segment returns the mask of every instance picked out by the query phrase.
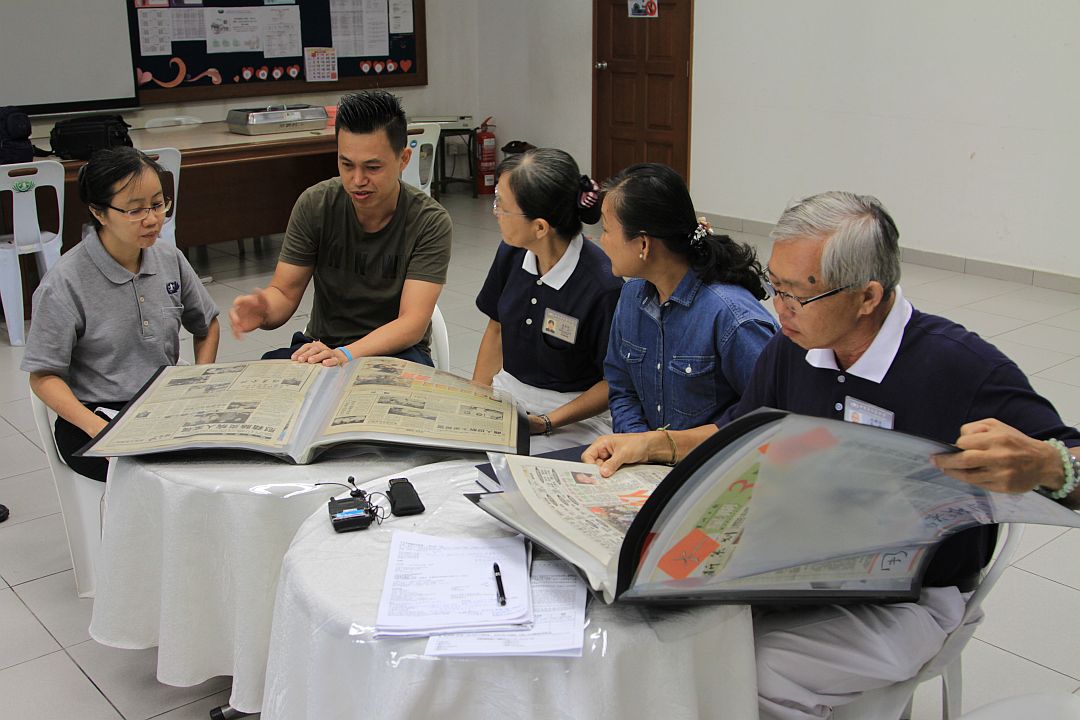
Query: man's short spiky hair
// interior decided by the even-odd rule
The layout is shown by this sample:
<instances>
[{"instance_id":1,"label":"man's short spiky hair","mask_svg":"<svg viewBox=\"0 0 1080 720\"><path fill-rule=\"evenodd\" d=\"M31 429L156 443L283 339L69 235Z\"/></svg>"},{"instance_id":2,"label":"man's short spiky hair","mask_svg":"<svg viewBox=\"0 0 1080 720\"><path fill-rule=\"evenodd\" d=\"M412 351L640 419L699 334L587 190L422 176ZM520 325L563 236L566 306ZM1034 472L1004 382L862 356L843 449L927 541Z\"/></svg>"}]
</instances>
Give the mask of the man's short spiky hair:
<instances>
[{"instance_id":1,"label":"man's short spiky hair","mask_svg":"<svg viewBox=\"0 0 1080 720\"><path fill-rule=\"evenodd\" d=\"M385 90L375 89L361 91L344 95L339 101L336 118L335 133L343 129L356 134L365 134L385 130L392 148L396 154L400 154L406 146L407 138L407 119L399 98Z\"/></svg>"}]
</instances>

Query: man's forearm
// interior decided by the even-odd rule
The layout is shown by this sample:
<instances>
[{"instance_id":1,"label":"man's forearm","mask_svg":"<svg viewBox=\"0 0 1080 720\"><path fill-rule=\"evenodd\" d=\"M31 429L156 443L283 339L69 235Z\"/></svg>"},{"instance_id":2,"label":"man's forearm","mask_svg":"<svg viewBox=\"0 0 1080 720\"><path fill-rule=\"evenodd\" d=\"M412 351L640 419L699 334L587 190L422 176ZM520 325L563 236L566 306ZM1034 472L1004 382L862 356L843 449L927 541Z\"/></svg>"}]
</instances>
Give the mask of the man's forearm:
<instances>
[{"instance_id":1,"label":"man's forearm","mask_svg":"<svg viewBox=\"0 0 1080 720\"><path fill-rule=\"evenodd\" d=\"M270 284L264 291L267 304L267 311L265 317L260 325L260 329L267 330L277 329L286 323L295 313L299 305L299 298L292 300L282 289Z\"/></svg>"},{"instance_id":2,"label":"man's forearm","mask_svg":"<svg viewBox=\"0 0 1080 720\"><path fill-rule=\"evenodd\" d=\"M415 345L423 339L428 323L420 323L411 318L398 318L376 329L364 337L346 346L353 357L367 357L385 355L395 355Z\"/></svg>"}]
</instances>

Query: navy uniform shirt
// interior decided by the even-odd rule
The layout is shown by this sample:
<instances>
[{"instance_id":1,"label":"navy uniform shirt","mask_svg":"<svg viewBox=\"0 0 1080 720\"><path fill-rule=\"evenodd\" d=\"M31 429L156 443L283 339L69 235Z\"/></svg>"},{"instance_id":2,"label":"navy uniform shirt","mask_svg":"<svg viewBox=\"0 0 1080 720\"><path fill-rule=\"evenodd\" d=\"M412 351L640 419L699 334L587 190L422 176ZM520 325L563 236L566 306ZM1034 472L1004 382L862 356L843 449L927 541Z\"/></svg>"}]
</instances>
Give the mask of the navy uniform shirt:
<instances>
[{"instance_id":1,"label":"navy uniform shirt","mask_svg":"<svg viewBox=\"0 0 1080 720\"><path fill-rule=\"evenodd\" d=\"M770 407L810 416L844 419L854 406L865 413L891 413L892 429L947 443L955 442L964 423L993 417L1037 439L1059 438L1067 445L1080 445L1080 432L1064 425L1053 405L1034 391L1023 372L997 348L955 322L911 309L910 320L897 328L898 345L890 362L886 351L862 377L853 374L859 363L844 371L818 360L828 351L803 349L781 334L776 335L762 353L742 399L720 419L718 426L760 407ZM981 526L950 536L938 549L924 577L924 586L957 586L970 591L977 573L990 559L996 539L996 526ZM887 323L904 307L910 308L897 288L898 297ZM877 337L865 355L871 354L879 343Z\"/></svg>"},{"instance_id":2,"label":"navy uniform shirt","mask_svg":"<svg viewBox=\"0 0 1080 720\"><path fill-rule=\"evenodd\" d=\"M610 262L600 247L578 235L561 258L543 277L539 276L535 254L501 243L484 285L476 300L477 309L502 326L503 369L522 382L535 387L562 392L582 392L603 379L603 366L611 323L623 282L612 274Z\"/></svg>"}]
</instances>

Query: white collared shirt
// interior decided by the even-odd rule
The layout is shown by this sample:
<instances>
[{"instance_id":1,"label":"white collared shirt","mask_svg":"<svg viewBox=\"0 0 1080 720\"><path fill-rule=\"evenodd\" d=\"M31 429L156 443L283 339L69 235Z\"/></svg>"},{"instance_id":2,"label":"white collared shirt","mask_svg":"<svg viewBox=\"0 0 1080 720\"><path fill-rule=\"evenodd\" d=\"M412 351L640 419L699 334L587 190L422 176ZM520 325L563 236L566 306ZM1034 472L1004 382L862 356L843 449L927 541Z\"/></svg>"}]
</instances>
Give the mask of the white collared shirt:
<instances>
[{"instance_id":1,"label":"white collared shirt","mask_svg":"<svg viewBox=\"0 0 1080 720\"><path fill-rule=\"evenodd\" d=\"M571 240L567 250L551 269L540 278L540 282L557 290L561 289L570 277L576 268L581 254L584 237L580 234ZM522 269L533 275L539 275L537 256L531 251L526 251L522 264Z\"/></svg>"},{"instance_id":2,"label":"white collared shirt","mask_svg":"<svg viewBox=\"0 0 1080 720\"><path fill-rule=\"evenodd\" d=\"M912 305L904 298L901 287L897 286L894 290L895 297L893 305L871 344L853 365L846 369L846 373L877 383L881 383L895 358L902 340L904 331L913 311ZM806 351L806 361L816 368L839 370L833 350L826 348L817 348Z\"/></svg>"}]
</instances>

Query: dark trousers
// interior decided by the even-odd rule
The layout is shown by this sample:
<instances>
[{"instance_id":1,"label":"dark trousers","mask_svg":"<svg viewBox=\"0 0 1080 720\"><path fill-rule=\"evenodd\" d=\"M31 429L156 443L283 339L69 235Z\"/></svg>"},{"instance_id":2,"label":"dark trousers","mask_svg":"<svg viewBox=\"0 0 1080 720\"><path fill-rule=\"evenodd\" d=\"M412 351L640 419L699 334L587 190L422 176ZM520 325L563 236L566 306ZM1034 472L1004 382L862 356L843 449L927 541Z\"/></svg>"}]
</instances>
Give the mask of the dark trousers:
<instances>
[{"instance_id":1,"label":"dark trousers","mask_svg":"<svg viewBox=\"0 0 1080 720\"><path fill-rule=\"evenodd\" d=\"M108 468L108 460L104 458L77 457L73 454L86 445L92 438L77 426L58 416L54 428L54 435L59 453L66 464L74 471L86 477L99 481L105 482ZM121 410L127 402L102 402L102 403L83 404L92 411L99 407L104 407L115 410Z\"/></svg>"},{"instance_id":2,"label":"dark trousers","mask_svg":"<svg viewBox=\"0 0 1080 720\"><path fill-rule=\"evenodd\" d=\"M269 351L263 355L261 359L289 359L301 346L316 341L300 332L295 332L292 338L292 344L288 347ZM389 356L434 367L433 361L430 355L418 346L414 346Z\"/></svg>"}]
</instances>

